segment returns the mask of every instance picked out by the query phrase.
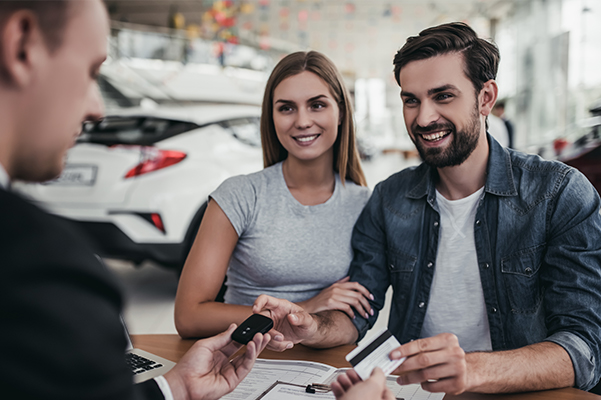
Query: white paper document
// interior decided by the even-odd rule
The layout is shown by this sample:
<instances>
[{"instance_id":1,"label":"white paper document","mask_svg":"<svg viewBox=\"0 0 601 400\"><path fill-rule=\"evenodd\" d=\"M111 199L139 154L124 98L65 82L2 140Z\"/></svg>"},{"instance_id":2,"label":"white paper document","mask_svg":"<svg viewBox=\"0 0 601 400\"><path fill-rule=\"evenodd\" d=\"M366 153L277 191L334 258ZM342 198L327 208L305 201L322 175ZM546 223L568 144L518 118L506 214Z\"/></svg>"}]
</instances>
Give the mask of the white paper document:
<instances>
[{"instance_id":1,"label":"white paper document","mask_svg":"<svg viewBox=\"0 0 601 400\"><path fill-rule=\"evenodd\" d=\"M325 364L313 362L289 360L274 360L258 359L249 374L232 393L221 398L225 400L275 400L324 399L331 400L336 399L331 391L326 393L308 393L304 390L308 384L321 383L328 384L335 380L338 375L348 369L338 369ZM395 376L388 376L387 385L393 392L396 398L407 400L440 400L444 397L444 393L430 393L422 389L420 385L409 385L401 386L397 384ZM283 384L274 385L277 381L283 382Z\"/></svg>"}]
</instances>

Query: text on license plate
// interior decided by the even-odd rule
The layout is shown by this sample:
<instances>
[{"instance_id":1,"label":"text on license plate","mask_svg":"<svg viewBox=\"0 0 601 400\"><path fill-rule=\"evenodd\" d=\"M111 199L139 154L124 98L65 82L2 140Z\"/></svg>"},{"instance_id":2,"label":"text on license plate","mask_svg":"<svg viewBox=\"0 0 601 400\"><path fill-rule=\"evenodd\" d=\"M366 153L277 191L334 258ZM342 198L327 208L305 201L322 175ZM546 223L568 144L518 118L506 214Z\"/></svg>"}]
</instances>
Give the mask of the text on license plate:
<instances>
[{"instance_id":1,"label":"text on license plate","mask_svg":"<svg viewBox=\"0 0 601 400\"><path fill-rule=\"evenodd\" d=\"M91 165L66 165L61 175L56 179L49 182L47 184L58 185L75 185L90 186L94 185L96 178L98 167Z\"/></svg>"}]
</instances>

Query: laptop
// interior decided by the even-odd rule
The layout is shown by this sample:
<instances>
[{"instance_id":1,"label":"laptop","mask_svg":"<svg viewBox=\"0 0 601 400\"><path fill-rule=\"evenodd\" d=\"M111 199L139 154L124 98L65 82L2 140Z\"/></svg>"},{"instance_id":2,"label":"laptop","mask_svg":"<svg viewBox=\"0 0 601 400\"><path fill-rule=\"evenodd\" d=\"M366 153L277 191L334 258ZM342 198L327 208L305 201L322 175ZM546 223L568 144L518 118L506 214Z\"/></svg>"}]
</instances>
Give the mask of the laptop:
<instances>
[{"instance_id":1,"label":"laptop","mask_svg":"<svg viewBox=\"0 0 601 400\"><path fill-rule=\"evenodd\" d=\"M124 328L127 340L126 356L126 363L130 366L133 376L134 383L139 383L164 374L170 370L176 363L140 349L134 348L125 324L123 318L121 318L122 323Z\"/></svg>"},{"instance_id":2,"label":"laptop","mask_svg":"<svg viewBox=\"0 0 601 400\"><path fill-rule=\"evenodd\" d=\"M131 369L134 383L139 383L162 375L169 371L176 363L140 349L134 348L133 344L126 326L123 316L120 316L121 322L126 336L127 344L125 358L126 362ZM94 255L103 267L108 269L106 265L100 256L96 254Z\"/></svg>"}]
</instances>

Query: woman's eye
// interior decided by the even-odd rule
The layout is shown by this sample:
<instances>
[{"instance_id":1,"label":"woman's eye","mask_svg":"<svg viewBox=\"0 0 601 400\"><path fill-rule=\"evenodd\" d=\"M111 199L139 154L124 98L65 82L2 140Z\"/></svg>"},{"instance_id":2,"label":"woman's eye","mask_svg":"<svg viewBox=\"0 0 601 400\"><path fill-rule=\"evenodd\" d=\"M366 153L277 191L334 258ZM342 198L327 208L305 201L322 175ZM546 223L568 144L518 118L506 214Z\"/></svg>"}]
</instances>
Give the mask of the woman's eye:
<instances>
[{"instance_id":1,"label":"woman's eye","mask_svg":"<svg viewBox=\"0 0 601 400\"><path fill-rule=\"evenodd\" d=\"M325 104L321 103L314 103L312 106L312 108L316 109L320 109L325 108Z\"/></svg>"},{"instance_id":2,"label":"woman's eye","mask_svg":"<svg viewBox=\"0 0 601 400\"><path fill-rule=\"evenodd\" d=\"M279 109L280 112L287 112L293 109L289 106L281 106Z\"/></svg>"}]
</instances>

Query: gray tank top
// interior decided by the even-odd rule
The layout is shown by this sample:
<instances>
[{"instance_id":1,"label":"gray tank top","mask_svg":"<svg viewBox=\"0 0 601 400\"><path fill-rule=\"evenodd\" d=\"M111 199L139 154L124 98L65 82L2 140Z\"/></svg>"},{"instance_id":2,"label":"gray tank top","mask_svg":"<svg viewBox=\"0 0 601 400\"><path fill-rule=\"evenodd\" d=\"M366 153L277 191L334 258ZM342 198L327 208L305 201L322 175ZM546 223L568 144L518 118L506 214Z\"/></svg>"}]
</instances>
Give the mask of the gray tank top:
<instances>
[{"instance_id":1,"label":"gray tank top","mask_svg":"<svg viewBox=\"0 0 601 400\"><path fill-rule=\"evenodd\" d=\"M312 206L301 205L292 195L287 187L282 170L282 164L278 163L254 174L232 177L223 182L210 196L222 209L238 234L239 239L230 260L227 275L226 303L251 305L260 294L266 294L296 302L303 301L315 296L324 288L347 275L352 256L350 241L353 227L370 194L370 190L348 181L343 186L337 173L334 193L325 203Z\"/></svg>"}]
</instances>

